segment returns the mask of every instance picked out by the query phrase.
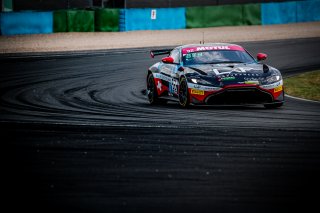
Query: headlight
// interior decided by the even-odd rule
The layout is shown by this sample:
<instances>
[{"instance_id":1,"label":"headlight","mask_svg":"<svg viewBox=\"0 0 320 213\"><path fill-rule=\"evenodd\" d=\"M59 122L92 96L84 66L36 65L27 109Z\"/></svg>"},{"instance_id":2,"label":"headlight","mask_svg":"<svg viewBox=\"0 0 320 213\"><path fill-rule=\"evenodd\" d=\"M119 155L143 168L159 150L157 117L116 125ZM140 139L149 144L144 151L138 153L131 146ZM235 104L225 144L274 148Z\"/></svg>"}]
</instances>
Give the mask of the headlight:
<instances>
[{"instance_id":1,"label":"headlight","mask_svg":"<svg viewBox=\"0 0 320 213\"><path fill-rule=\"evenodd\" d=\"M265 84L271 84L279 81L283 79L282 78L281 75L275 74L277 75L272 75L265 78L262 83Z\"/></svg>"},{"instance_id":2,"label":"headlight","mask_svg":"<svg viewBox=\"0 0 320 213\"><path fill-rule=\"evenodd\" d=\"M192 78L190 79L192 83L196 84L207 85L211 85L213 84L203 79L199 78Z\"/></svg>"}]
</instances>

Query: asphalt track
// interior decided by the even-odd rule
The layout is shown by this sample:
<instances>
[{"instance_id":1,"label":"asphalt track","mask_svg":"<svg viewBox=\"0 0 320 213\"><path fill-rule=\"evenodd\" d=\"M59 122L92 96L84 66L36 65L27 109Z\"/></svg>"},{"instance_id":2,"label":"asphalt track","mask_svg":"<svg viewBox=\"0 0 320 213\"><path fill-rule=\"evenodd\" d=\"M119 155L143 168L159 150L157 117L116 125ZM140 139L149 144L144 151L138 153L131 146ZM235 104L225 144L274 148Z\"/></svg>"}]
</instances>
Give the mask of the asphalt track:
<instances>
[{"instance_id":1,"label":"asphalt track","mask_svg":"<svg viewBox=\"0 0 320 213\"><path fill-rule=\"evenodd\" d=\"M5 169L4 189L5 203L11 212L18 210L38 212L283 212L319 210L320 172L320 104L287 98L284 107L274 110L266 109L262 106L220 107L193 107L189 109L180 109L174 101L166 106L150 106L144 94L146 69L160 58L150 59L147 48L132 51L124 50L113 53L109 51L96 53L86 56L76 54L35 57L0 57L1 130ZM267 63L280 69L285 77L304 71L320 68L319 52L320 38L241 43L244 47L254 54L265 51L269 56Z\"/></svg>"}]
</instances>

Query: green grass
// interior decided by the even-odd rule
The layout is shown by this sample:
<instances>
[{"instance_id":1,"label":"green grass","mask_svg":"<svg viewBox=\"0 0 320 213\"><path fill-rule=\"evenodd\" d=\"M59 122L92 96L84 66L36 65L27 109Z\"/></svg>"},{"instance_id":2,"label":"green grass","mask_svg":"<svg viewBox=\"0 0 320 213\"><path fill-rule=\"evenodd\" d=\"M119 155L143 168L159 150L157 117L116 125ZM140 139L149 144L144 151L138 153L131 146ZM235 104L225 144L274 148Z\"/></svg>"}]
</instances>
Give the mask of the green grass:
<instances>
[{"instance_id":1,"label":"green grass","mask_svg":"<svg viewBox=\"0 0 320 213\"><path fill-rule=\"evenodd\" d=\"M306 73L291 77L284 80L285 92L289 95L306 99L320 101L320 70L309 72Z\"/></svg>"}]
</instances>

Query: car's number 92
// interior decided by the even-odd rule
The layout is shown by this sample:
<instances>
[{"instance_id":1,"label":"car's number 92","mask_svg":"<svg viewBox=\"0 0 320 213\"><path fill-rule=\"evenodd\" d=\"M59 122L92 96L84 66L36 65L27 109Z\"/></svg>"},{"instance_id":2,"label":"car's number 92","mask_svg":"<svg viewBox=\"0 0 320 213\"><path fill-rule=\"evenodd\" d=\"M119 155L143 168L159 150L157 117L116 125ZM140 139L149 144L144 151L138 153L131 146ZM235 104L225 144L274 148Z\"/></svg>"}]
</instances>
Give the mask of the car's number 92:
<instances>
[{"instance_id":1,"label":"car's number 92","mask_svg":"<svg viewBox=\"0 0 320 213\"><path fill-rule=\"evenodd\" d=\"M177 79L172 79L169 85L169 92L173 94L178 94L178 87L179 83Z\"/></svg>"}]
</instances>

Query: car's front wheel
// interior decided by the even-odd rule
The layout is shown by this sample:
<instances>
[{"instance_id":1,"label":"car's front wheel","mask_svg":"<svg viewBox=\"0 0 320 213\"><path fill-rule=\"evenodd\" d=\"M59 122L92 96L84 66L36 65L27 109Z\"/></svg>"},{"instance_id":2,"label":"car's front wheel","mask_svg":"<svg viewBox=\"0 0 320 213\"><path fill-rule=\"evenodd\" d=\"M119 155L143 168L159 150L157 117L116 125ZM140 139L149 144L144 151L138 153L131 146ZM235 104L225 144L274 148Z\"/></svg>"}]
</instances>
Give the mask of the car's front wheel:
<instances>
[{"instance_id":1,"label":"car's front wheel","mask_svg":"<svg viewBox=\"0 0 320 213\"><path fill-rule=\"evenodd\" d=\"M189 94L188 90L188 86L186 78L182 77L180 80L179 95L179 103L181 107L186 108L189 106L190 102Z\"/></svg>"},{"instance_id":2,"label":"car's front wheel","mask_svg":"<svg viewBox=\"0 0 320 213\"><path fill-rule=\"evenodd\" d=\"M150 103L150 104L155 105L160 104L164 104L168 101L159 98L157 93L157 89L155 83L153 75L150 73L147 78L147 93L148 99Z\"/></svg>"}]
</instances>

